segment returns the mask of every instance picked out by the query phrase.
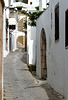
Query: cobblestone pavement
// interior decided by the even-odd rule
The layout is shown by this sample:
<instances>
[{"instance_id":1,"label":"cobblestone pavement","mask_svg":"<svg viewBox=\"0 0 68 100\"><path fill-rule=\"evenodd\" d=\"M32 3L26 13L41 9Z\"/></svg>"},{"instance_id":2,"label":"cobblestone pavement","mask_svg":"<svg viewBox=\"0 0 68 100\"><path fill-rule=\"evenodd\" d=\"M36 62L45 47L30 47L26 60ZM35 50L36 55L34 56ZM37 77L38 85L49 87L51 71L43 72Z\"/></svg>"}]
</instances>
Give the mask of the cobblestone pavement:
<instances>
[{"instance_id":1,"label":"cobblestone pavement","mask_svg":"<svg viewBox=\"0 0 68 100\"><path fill-rule=\"evenodd\" d=\"M44 85L46 86L40 86L37 82L36 80L29 71L29 70L26 64L26 53L22 50L24 49L20 48L14 52L11 53L5 58L4 63L4 82L3 86L4 84L3 95L3 100L63 100L59 98L58 95L54 94L53 94L51 90L49 92L50 86L49 88L47 84Z\"/></svg>"}]
</instances>

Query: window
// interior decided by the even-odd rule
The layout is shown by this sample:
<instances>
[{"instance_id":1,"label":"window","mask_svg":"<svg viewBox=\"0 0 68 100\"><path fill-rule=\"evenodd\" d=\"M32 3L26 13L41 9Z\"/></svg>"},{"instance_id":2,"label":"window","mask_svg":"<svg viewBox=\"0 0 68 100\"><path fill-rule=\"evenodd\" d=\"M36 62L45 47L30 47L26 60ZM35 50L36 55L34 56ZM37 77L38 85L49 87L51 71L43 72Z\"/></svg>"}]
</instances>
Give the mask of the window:
<instances>
[{"instance_id":1,"label":"window","mask_svg":"<svg viewBox=\"0 0 68 100\"><path fill-rule=\"evenodd\" d=\"M13 29L13 30L17 27L14 25L9 25L9 29Z\"/></svg>"},{"instance_id":2,"label":"window","mask_svg":"<svg viewBox=\"0 0 68 100\"><path fill-rule=\"evenodd\" d=\"M52 12L51 14L51 30L52 28Z\"/></svg>"},{"instance_id":3,"label":"window","mask_svg":"<svg viewBox=\"0 0 68 100\"><path fill-rule=\"evenodd\" d=\"M59 4L58 4L55 9L55 41L58 40L59 40Z\"/></svg>"},{"instance_id":4,"label":"window","mask_svg":"<svg viewBox=\"0 0 68 100\"><path fill-rule=\"evenodd\" d=\"M68 46L68 9L65 14L65 47Z\"/></svg>"},{"instance_id":5,"label":"window","mask_svg":"<svg viewBox=\"0 0 68 100\"><path fill-rule=\"evenodd\" d=\"M30 5L32 5L32 2L30 2Z\"/></svg>"}]
</instances>

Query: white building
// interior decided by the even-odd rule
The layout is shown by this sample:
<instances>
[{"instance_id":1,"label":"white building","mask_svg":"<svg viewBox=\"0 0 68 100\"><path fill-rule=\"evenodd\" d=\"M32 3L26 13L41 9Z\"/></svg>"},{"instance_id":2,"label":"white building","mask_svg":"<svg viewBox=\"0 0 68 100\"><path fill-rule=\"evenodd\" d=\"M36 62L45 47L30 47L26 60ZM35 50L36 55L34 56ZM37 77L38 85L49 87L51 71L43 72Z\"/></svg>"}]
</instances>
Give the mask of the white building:
<instances>
[{"instance_id":1,"label":"white building","mask_svg":"<svg viewBox=\"0 0 68 100\"><path fill-rule=\"evenodd\" d=\"M37 32L36 37L37 35L37 42L36 40L37 46L37 63L36 70L37 76L39 76L41 78L47 77L47 80L48 82L51 86L53 88L58 92L63 95L65 96L65 100L68 100L68 34L67 36L68 32L68 27L67 29L68 21L68 0L50 0L49 5L49 6L45 12L41 15L37 21Z\"/></svg>"},{"instance_id":2,"label":"white building","mask_svg":"<svg viewBox=\"0 0 68 100\"><path fill-rule=\"evenodd\" d=\"M12 38L11 43L11 51L16 51L14 50L18 49L17 42L18 37L21 36L25 36L25 33L23 32L19 32L21 31L14 30L11 34L11 40Z\"/></svg>"},{"instance_id":3,"label":"white building","mask_svg":"<svg viewBox=\"0 0 68 100\"><path fill-rule=\"evenodd\" d=\"M45 7L45 10L48 6L49 0L39 0L39 10L42 11Z\"/></svg>"},{"instance_id":4,"label":"white building","mask_svg":"<svg viewBox=\"0 0 68 100\"><path fill-rule=\"evenodd\" d=\"M3 57L6 57L8 55L9 51L9 27L7 30L7 35L6 32L6 20L7 18L9 22L9 0L4 0L5 5L4 9L4 13L3 16L4 14L3 21L4 19L3 28ZM8 40L6 42L6 36ZM6 46L7 44L7 48L6 50Z\"/></svg>"},{"instance_id":5,"label":"white building","mask_svg":"<svg viewBox=\"0 0 68 100\"><path fill-rule=\"evenodd\" d=\"M15 18L9 18L9 31L12 32L15 30L18 30L17 21ZM14 27L13 28L13 26L14 26Z\"/></svg>"},{"instance_id":6,"label":"white building","mask_svg":"<svg viewBox=\"0 0 68 100\"><path fill-rule=\"evenodd\" d=\"M36 63L36 27L32 27L28 25L29 19L28 17L27 19L27 61L28 65L35 65ZM39 6L39 0L28 0L28 4L27 4L20 2L14 2L12 6L15 7L17 7L22 6L26 8L22 8L22 10L26 10L28 12L32 12L36 11L35 7ZM18 19L20 19L19 17ZM20 15L19 14L19 16L20 16ZM22 16L23 16L23 15L22 14Z\"/></svg>"},{"instance_id":7,"label":"white building","mask_svg":"<svg viewBox=\"0 0 68 100\"><path fill-rule=\"evenodd\" d=\"M9 26L7 30L6 32L6 19L8 19L8 27L9 25L9 21L10 23L9 18L9 7L11 6L12 7L21 6L21 2L16 4L14 1L16 0L4 0L5 4L4 10L4 14L2 15L4 15L3 20L4 20L3 27L3 57L6 57L10 51L10 45L9 41L10 43L9 30ZM27 5L23 3L22 2L22 6L27 7ZM17 21L16 23L16 28L18 31ZM15 23L13 21L10 22ZM11 20L11 19L10 18L10 20Z\"/></svg>"},{"instance_id":8,"label":"white building","mask_svg":"<svg viewBox=\"0 0 68 100\"><path fill-rule=\"evenodd\" d=\"M28 0L28 5L35 7L39 6L39 0Z\"/></svg>"},{"instance_id":9,"label":"white building","mask_svg":"<svg viewBox=\"0 0 68 100\"><path fill-rule=\"evenodd\" d=\"M30 65L35 65L36 63L36 27L32 27L28 25L29 19L28 17L27 20L27 63L30 67ZM30 9L29 7L28 12L35 12L37 10L34 8L39 6L39 0L28 0L28 5L30 5Z\"/></svg>"}]
</instances>

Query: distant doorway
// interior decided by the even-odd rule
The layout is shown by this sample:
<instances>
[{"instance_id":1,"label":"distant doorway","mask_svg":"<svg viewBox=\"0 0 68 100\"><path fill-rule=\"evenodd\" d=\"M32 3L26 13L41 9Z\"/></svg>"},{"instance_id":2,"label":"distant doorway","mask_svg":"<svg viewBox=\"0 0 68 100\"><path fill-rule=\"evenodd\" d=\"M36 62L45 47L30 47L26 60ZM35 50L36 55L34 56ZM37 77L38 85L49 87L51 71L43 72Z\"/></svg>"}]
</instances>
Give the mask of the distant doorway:
<instances>
[{"instance_id":1,"label":"distant doorway","mask_svg":"<svg viewBox=\"0 0 68 100\"><path fill-rule=\"evenodd\" d=\"M10 32L9 37L9 50L11 53L12 49L12 34Z\"/></svg>"},{"instance_id":2,"label":"distant doorway","mask_svg":"<svg viewBox=\"0 0 68 100\"><path fill-rule=\"evenodd\" d=\"M46 57L46 38L44 28L42 28L41 35L41 77L42 79L46 79L47 77L47 70Z\"/></svg>"}]
</instances>

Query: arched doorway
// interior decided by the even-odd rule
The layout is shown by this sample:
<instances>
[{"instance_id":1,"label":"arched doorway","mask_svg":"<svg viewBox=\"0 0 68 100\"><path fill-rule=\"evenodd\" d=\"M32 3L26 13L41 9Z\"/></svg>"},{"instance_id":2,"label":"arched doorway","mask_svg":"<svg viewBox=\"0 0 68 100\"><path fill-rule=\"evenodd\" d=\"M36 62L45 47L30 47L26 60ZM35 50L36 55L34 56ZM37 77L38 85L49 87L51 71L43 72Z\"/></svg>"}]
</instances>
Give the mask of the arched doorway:
<instances>
[{"instance_id":1,"label":"arched doorway","mask_svg":"<svg viewBox=\"0 0 68 100\"><path fill-rule=\"evenodd\" d=\"M46 40L44 28L43 28L41 32L41 77L42 79L46 79L47 77L47 70L46 57Z\"/></svg>"}]
</instances>

